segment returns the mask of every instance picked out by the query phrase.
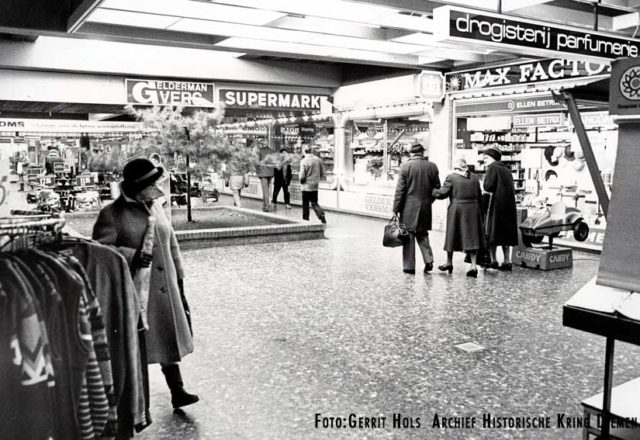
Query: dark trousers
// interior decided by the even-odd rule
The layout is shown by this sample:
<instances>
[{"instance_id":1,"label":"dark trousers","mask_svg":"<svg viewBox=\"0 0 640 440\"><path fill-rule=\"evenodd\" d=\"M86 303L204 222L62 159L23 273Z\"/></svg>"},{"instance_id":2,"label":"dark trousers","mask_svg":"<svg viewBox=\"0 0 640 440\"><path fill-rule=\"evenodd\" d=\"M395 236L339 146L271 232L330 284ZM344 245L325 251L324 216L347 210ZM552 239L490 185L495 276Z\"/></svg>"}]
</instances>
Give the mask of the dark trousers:
<instances>
[{"instance_id":1,"label":"dark trousers","mask_svg":"<svg viewBox=\"0 0 640 440\"><path fill-rule=\"evenodd\" d=\"M416 240L425 264L433 263L433 255L429 240L428 232L418 234L411 232L408 242L403 245L403 270L415 270L415 248Z\"/></svg>"},{"instance_id":2,"label":"dark trousers","mask_svg":"<svg viewBox=\"0 0 640 440\"><path fill-rule=\"evenodd\" d=\"M266 210L270 208L269 197L271 191L272 181L273 177L260 177L261 184L262 188L263 204L263 210Z\"/></svg>"},{"instance_id":3,"label":"dark trousers","mask_svg":"<svg viewBox=\"0 0 640 440\"><path fill-rule=\"evenodd\" d=\"M321 206L318 203L318 190L314 191L302 191L302 200L303 216L303 220L309 220L309 216L310 212L309 207L310 203L319 220L320 219L323 223L325 219L325 213Z\"/></svg>"},{"instance_id":4,"label":"dark trousers","mask_svg":"<svg viewBox=\"0 0 640 440\"><path fill-rule=\"evenodd\" d=\"M290 204L290 195L287 183L276 179L274 181L274 187L272 199L272 203L276 205L280 189L282 189L284 194L284 200L285 204Z\"/></svg>"}]
</instances>

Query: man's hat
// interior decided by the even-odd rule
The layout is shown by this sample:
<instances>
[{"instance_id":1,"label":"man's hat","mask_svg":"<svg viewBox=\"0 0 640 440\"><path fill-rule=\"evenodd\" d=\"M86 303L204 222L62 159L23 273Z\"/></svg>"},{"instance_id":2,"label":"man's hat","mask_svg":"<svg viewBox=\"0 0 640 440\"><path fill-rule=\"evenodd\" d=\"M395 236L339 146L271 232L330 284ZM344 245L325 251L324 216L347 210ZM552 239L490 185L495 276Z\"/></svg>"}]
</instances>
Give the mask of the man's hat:
<instances>
[{"instance_id":1,"label":"man's hat","mask_svg":"<svg viewBox=\"0 0 640 440\"><path fill-rule=\"evenodd\" d=\"M415 154L424 152L425 150L422 144L421 144L418 143L411 146L409 151L411 152L409 153Z\"/></svg>"}]
</instances>

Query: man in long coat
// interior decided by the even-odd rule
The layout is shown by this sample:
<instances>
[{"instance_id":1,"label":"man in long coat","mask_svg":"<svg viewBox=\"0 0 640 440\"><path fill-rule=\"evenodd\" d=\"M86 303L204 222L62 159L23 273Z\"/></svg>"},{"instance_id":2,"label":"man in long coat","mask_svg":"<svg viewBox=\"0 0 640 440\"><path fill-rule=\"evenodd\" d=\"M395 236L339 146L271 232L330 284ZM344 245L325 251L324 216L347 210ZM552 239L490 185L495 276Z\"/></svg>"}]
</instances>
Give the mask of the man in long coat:
<instances>
[{"instance_id":1,"label":"man in long coat","mask_svg":"<svg viewBox=\"0 0 640 440\"><path fill-rule=\"evenodd\" d=\"M393 212L398 215L410 234L410 239L403 245L403 272L415 274L415 246L416 240L422 254L425 265L424 272L430 272L433 268L433 255L429 240L428 232L432 225L432 206L433 200L432 191L440 187L439 172L437 166L424 157L424 147L420 144L415 144L410 148L411 158L400 167L399 176L395 194Z\"/></svg>"},{"instance_id":2,"label":"man in long coat","mask_svg":"<svg viewBox=\"0 0 640 440\"><path fill-rule=\"evenodd\" d=\"M483 182L483 190L492 194L490 207L487 216L488 241L492 262L490 268L508 271L512 271L511 254L511 246L518 246L518 233L517 214L514 183L510 168L501 161L501 151L495 147L490 147L483 151L483 157L486 167L486 172ZM502 265L498 265L497 258L497 246L502 246L504 258Z\"/></svg>"}]
</instances>

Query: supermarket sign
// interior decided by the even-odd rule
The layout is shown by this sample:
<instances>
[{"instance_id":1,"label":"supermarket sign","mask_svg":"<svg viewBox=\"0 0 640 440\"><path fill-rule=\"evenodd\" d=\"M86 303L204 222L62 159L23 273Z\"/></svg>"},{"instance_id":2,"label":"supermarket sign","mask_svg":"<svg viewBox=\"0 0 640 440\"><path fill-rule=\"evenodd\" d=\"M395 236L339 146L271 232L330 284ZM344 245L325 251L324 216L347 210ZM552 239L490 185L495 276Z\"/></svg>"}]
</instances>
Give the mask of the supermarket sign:
<instances>
[{"instance_id":1,"label":"supermarket sign","mask_svg":"<svg viewBox=\"0 0 640 440\"><path fill-rule=\"evenodd\" d=\"M594 63L582 60L550 59L545 60L515 63L488 68L484 68L452 72L445 75L446 87L448 92L456 92L506 86L514 86L576 78L581 78L607 74L611 72L611 66L607 63Z\"/></svg>"},{"instance_id":2,"label":"supermarket sign","mask_svg":"<svg viewBox=\"0 0 640 440\"><path fill-rule=\"evenodd\" d=\"M328 100L329 96L325 95L302 93L294 93L270 91L260 91L229 89L220 89L219 94L220 102L229 108L238 108L288 110L306 110L310 111L315 110L320 111L323 101Z\"/></svg>"},{"instance_id":3,"label":"supermarket sign","mask_svg":"<svg viewBox=\"0 0 640 440\"><path fill-rule=\"evenodd\" d=\"M640 40L601 32L589 31L583 28L551 25L547 22L491 13L452 6L443 6L433 10L434 34L436 40L449 43L461 43L480 48L504 50L530 56L552 57L601 62L609 62L620 57L640 57Z\"/></svg>"},{"instance_id":4,"label":"supermarket sign","mask_svg":"<svg viewBox=\"0 0 640 440\"><path fill-rule=\"evenodd\" d=\"M151 105L170 106L193 107L214 107L214 83L176 81L168 80L151 80L125 79L126 85L127 103L138 105Z\"/></svg>"}]
</instances>

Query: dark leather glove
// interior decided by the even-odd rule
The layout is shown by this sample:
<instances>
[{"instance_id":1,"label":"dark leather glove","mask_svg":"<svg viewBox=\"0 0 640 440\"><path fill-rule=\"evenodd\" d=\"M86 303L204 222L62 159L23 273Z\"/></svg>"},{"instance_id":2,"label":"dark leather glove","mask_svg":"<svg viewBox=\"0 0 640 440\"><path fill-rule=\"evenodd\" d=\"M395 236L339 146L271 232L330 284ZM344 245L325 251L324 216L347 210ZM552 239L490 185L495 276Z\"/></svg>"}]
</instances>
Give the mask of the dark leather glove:
<instances>
[{"instance_id":1,"label":"dark leather glove","mask_svg":"<svg viewBox=\"0 0 640 440\"><path fill-rule=\"evenodd\" d=\"M300 177L300 183L304 185L306 182L306 178L302 177L301 179Z\"/></svg>"},{"instance_id":2,"label":"dark leather glove","mask_svg":"<svg viewBox=\"0 0 640 440\"><path fill-rule=\"evenodd\" d=\"M134 256L132 264L134 268L147 268L151 266L152 260L152 254L144 252L137 252Z\"/></svg>"}]
</instances>

